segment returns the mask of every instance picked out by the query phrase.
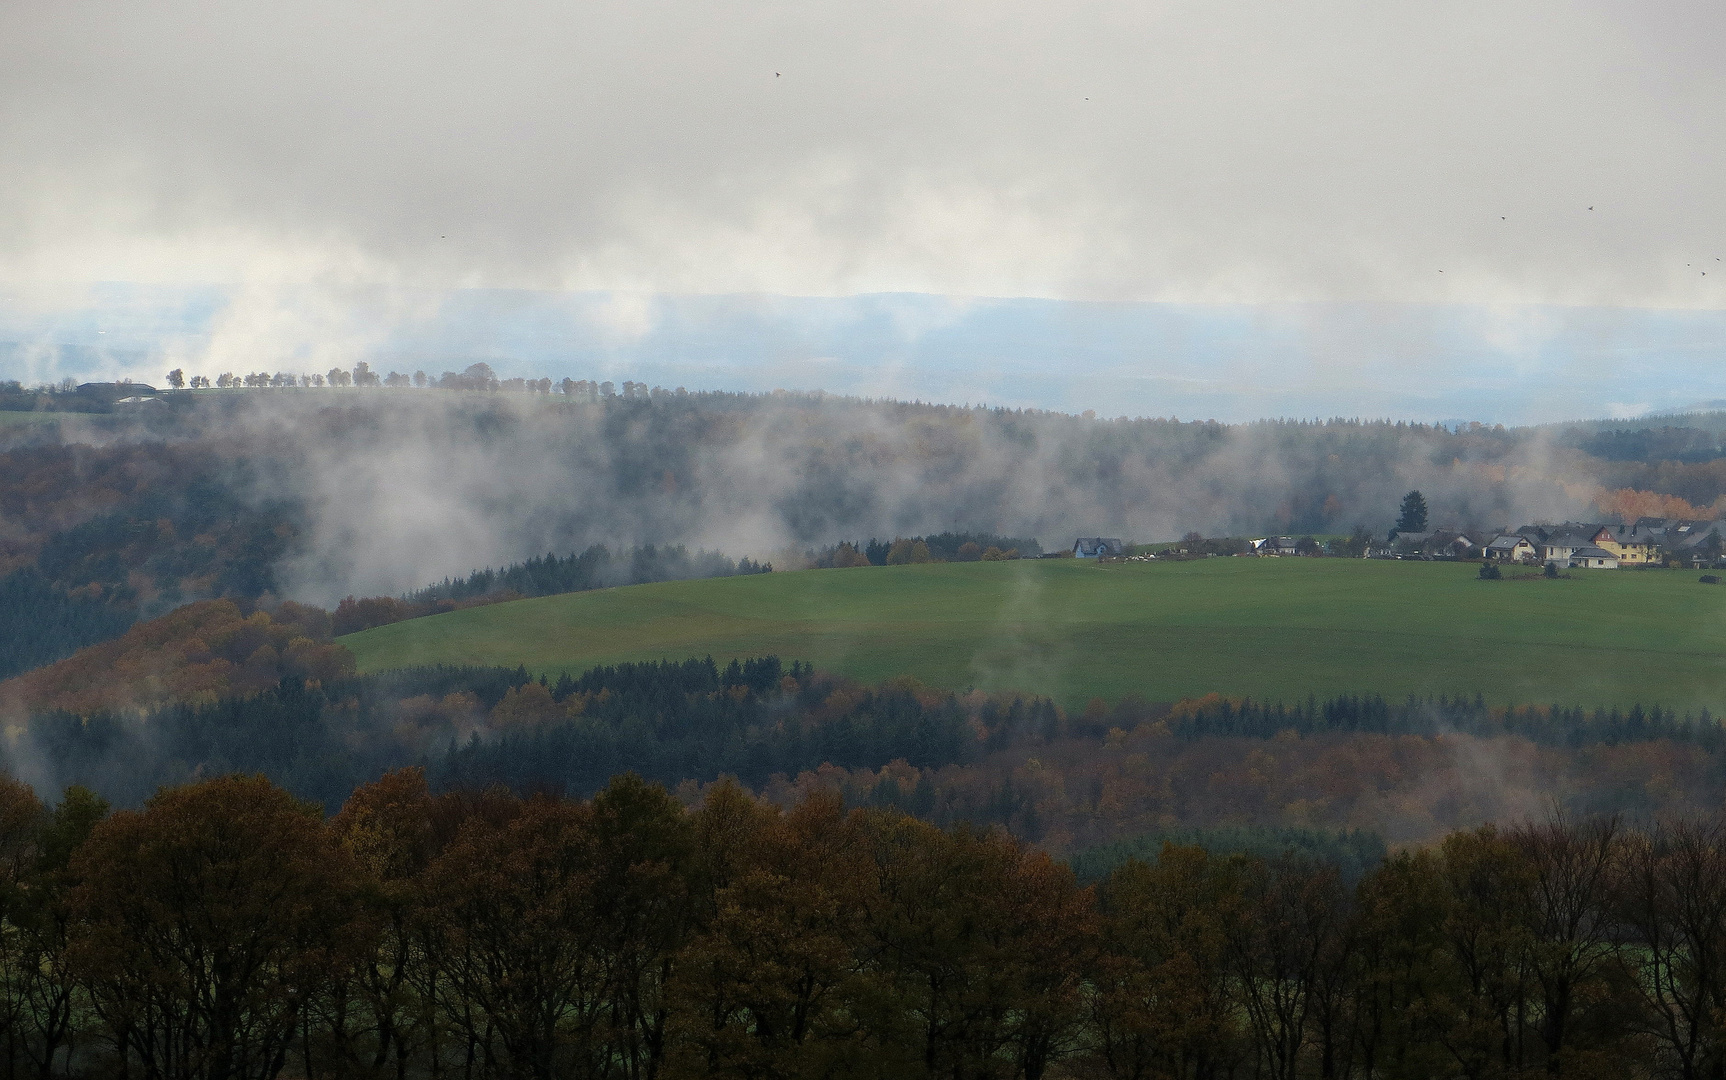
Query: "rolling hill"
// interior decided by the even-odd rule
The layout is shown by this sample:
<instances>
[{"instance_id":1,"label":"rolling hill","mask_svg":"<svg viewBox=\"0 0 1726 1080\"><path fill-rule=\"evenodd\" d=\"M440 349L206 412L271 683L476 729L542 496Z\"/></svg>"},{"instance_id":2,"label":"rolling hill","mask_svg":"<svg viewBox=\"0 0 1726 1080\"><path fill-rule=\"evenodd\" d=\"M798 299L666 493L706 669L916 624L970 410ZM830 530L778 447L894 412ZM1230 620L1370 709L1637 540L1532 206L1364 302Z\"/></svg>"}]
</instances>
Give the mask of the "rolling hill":
<instances>
[{"instance_id":1,"label":"rolling hill","mask_svg":"<svg viewBox=\"0 0 1726 1080\"><path fill-rule=\"evenodd\" d=\"M1698 583L1695 573L1672 571L1576 571L1570 579L1478 581L1472 564L1316 559L1215 559L1183 563L1098 564L1053 560L822 570L642 585L478 607L372 629L342 638L364 672L434 662L522 664L549 675L617 661L711 654L717 659L773 653L869 681L906 675L946 688L1012 689L1047 694L1070 707L1131 694L1164 701L1215 693L1295 701L1313 694L1484 694L1490 703L1653 704L1685 709L1726 707L1726 589Z\"/></svg>"}]
</instances>

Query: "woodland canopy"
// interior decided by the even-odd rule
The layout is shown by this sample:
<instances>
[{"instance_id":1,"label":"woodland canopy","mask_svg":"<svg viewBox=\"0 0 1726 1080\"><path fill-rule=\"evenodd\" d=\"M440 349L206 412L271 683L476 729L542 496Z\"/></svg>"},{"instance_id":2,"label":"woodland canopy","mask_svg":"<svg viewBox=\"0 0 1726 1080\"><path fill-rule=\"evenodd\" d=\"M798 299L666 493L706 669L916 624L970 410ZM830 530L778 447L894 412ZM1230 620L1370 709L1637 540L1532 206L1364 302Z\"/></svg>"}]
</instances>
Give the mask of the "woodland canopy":
<instances>
[{"instance_id":1,"label":"woodland canopy","mask_svg":"<svg viewBox=\"0 0 1726 1080\"><path fill-rule=\"evenodd\" d=\"M624 775L588 801L467 791L436 795L409 769L360 788L329 821L261 778L229 777L160 792L141 809L115 813L78 788L50 810L21 784L0 787L0 987L8 1070L38 1075L215 1080L273 1080L277 1077L965 1077L978 1078L1715 1076L1726 1054L1726 834L1718 820L1675 820L1636 832L1611 819L1563 819L1454 833L1429 849L1392 856L1351 882L1334 865L1295 856L1224 856L1173 843L1082 888L1068 869L1000 832L934 827L890 810L844 810L837 798L816 795L783 810L722 784L688 809L658 787Z\"/></svg>"}]
</instances>

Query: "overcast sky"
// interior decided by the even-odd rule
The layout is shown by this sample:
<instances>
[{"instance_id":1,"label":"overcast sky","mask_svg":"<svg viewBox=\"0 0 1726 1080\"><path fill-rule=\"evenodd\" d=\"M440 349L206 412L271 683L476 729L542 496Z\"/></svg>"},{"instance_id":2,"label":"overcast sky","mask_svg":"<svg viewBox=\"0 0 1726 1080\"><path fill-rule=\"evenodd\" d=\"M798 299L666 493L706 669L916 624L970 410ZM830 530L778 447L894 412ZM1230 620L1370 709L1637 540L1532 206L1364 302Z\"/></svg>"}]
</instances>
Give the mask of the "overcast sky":
<instances>
[{"instance_id":1,"label":"overcast sky","mask_svg":"<svg viewBox=\"0 0 1726 1080\"><path fill-rule=\"evenodd\" d=\"M0 284L34 287L103 281L277 285L528 288L651 295L740 293L834 296L879 292L1198 304L1345 302L1726 310L1726 5L1704 2L1602 4L913 2L323 2L283 4L13 0L0 6Z\"/></svg>"}]
</instances>

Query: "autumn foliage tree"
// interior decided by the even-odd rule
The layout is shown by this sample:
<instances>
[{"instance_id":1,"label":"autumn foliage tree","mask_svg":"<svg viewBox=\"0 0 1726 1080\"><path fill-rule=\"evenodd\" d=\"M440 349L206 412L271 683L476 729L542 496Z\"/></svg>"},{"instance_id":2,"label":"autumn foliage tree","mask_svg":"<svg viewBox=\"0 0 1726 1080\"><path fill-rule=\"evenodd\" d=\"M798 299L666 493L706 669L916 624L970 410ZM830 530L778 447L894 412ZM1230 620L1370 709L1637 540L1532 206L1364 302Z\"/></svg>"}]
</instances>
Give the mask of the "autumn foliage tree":
<instances>
[{"instance_id":1,"label":"autumn foliage tree","mask_svg":"<svg viewBox=\"0 0 1726 1080\"><path fill-rule=\"evenodd\" d=\"M233 777L164 792L139 811L121 812L99 824L71 862L71 872L81 880L71 902L77 925L67 960L89 989L90 1001L110 1037L121 1074L134 1066L147 1076L210 1080L273 1080L284 1068L311 994L374 944L376 933L357 902L358 870L319 820L319 813L259 778Z\"/></svg>"},{"instance_id":2,"label":"autumn foliage tree","mask_svg":"<svg viewBox=\"0 0 1726 1080\"><path fill-rule=\"evenodd\" d=\"M1091 958L1085 982L1093 1039L1090 1052L1098 1071L1112 1078L1211 1076L1240 1061L1246 1046L1231 1024L1235 1006L1227 946L1246 916L1241 895L1242 877L1250 867L1245 859L1214 858L1199 847L1166 845L1154 864L1132 860L1111 875L1100 890L1101 941Z\"/></svg>"},{"instance_id":3,"label":"autumn foliage tree","mask_svg":"<svg viewBox=\"0 0 1726 1080\"><path fill-rule=\"evenodd\" d=\"M1670 820L1640 833L1603 818L1477 828L1347 875L1339 864L1290 855L1266 859L1171 843L1083 888L1066 867L997 830L937 827L885 808L848 808L830 791L781 807L726 781L685 802L633 776L620 776L591 801L488 790L433 791L416 769L363 786L332 819L258 778L227 777L163 791L141 809L112 814L88 792L70 791L50 809L24 784L0 783L0 1034L11 1076L143 1077L152 1080L641 1078L1044 1080L1211 1080L1226 1077L1347 1078L1718 1077L1726 1057L1720 1026L1726 956L1726 834L1718 820Z\"/></svg>"}]
</instances>

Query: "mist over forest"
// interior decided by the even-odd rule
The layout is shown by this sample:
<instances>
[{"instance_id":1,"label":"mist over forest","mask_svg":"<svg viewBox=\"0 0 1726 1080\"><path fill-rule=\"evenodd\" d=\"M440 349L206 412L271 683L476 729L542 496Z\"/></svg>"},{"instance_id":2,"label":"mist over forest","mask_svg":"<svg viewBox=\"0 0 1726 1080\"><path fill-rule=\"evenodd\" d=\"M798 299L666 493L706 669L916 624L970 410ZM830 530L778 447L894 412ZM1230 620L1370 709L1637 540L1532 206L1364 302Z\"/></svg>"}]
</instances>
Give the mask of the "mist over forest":
<instances>
[{"instance_id":1,"label":"mist over forest","mask_svg":"<svg viewBox=\"0 0 1726 1080\"><path fill-rule=\"evenodd\" d=\"M346 595L401 594L473 569L591 546L681 545L796 566L799 552L822 544L953 530L1039 538L1051 550L1079 535L1111 535L1147 543L1195 531L1210 535L1384 532L1407 489L1425 491L1435 525L1488 528L1589 515L1704 514L1726 490L1718 417L1520 428L1357 421L1267 421L1241 425L853 399L819 395L692 393L640 386L631 396L580 400L561 394L468 393L432 390L266 390L179 394L150 416L94 415L6 428L3 442L13 511L0 541L0 572L54 557L118 514L133 524L176 521L207 537L216 527L253 531L240 567L183 578L170 599L269 594L328 606Z\"/></svg>"}]
</instances>

